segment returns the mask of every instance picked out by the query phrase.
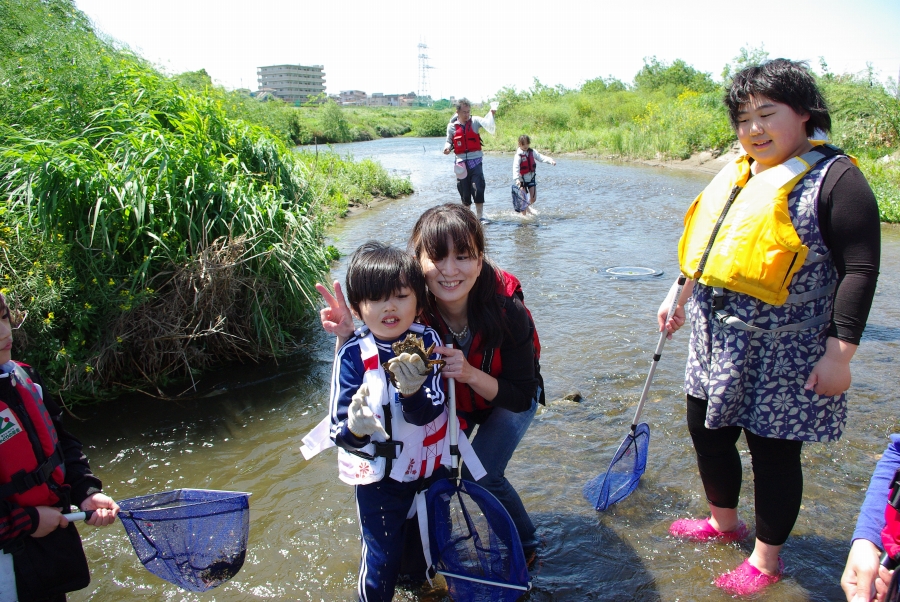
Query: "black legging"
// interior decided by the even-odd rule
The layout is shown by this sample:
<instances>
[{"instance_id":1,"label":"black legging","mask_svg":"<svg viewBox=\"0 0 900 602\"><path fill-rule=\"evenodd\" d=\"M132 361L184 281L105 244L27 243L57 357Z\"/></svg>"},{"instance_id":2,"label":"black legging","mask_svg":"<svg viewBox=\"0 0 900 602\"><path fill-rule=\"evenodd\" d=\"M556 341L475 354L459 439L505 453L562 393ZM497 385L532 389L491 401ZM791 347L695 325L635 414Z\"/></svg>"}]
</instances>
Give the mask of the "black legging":
<instances>
[{"instance_id":1,"label":"black legging","mask_svg":"<svg viewBox=\"0 0 900 602\"><path fill-rule=\"evenodd\" d=\"M707 401L687 395L687 423L694 445L700 474L708 502L715 507L737 509L742 479L742 466L736 443L742 431L745 433L751 457L753 470L756 519L756 538L769 545L782 545L787 539L797 519L802 499L803 480L800 456L802 441L766 438L758 436L738 426L709 429L705 427Z\"/></svg>"}]
</instances>

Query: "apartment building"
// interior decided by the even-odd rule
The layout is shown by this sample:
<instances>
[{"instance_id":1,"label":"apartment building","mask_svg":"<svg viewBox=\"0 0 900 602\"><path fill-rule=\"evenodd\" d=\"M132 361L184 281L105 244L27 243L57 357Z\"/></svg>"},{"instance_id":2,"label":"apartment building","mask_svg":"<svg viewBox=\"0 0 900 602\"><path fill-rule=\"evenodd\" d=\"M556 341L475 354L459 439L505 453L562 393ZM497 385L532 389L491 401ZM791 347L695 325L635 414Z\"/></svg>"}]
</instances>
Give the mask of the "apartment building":
<instances>
[{"instance_id":1,"label":"apartment building","mask_svg":"<svg viewBox=\"0 0 900 602\"><path fill-rule=\"evenodd\" d=\"M369 106L388 106L407 107L415 105L417 97L413 91L406 94L385 94L378 92L372 94L369 98L368 102Z\"/></svg>"},{"instance_id":2,"label":"apartment building","mask_svg":"<svg viewBox=\"0 0 900 602\"><path fill-rule=\"evenodd\" d=\"M358 90L341 90L339 98L339 103L343 105L355 105L359 106L366 105L368 101L368 97L365 91Z\"/></svg>"},{"instance_id":3,"label":"apartment building","mask_svg":"<svg viewBox=\"0 0 900 602\"><path fill-rule=\"evenodd\" d=\"M273 90L272 94L276 97L290 103L305 102L310 97L322 94L326 90L323 65L315 65L307 66L296 64L285 64L257 67L258 85L259 89Z\"/></svg>"}]
</instances>

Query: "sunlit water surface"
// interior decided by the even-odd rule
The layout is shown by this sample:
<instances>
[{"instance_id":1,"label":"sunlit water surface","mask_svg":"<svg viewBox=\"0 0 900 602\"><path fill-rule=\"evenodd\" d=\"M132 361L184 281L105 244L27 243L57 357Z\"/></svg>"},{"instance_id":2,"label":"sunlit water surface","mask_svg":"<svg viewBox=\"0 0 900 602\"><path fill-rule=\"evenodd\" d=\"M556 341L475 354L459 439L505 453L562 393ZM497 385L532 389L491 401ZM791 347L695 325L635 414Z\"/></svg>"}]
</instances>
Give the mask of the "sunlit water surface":
<instances>
[{"instance_id":1,"label":"sunlit water surface","mask_svg":"<svg viewBox=\"0 0 900 602\"><path fill-rule=\"evenodd\" d=\"M582 485L603 471L629 427L657 338L654 313L676 274L675 250L684 211L711 176L564 155L557 166L538 165L538 215L526 219L512 212L510 193L512 154L485 157L489 254L498 264L520 278L540 333L548 406L541 408L506 472L531 513L543 543L528 600L727 600L711 583L718 574L737 565L749 552L748 544L719 545L685 544L667 536L667 527L675 517L704 515L705 505L684 418L682 384L688 336L685 330L666 345L644 414L652 432L648 468L635 494L606 512L597 514L581 496ZM125 400L77 410L83 420L66 423L82 440L107 493L120 499L182 487L252 491L250 540L245 566L233 580L206 594L190 594L158 579L142 569L120 524L103 529L81 526L94 578L89 588L71 595L70 600L353 600L360 547L352 489L338 482L334 449L306 462L299 452L302 437L325 415L334 340L319 331L311 332L306 353L276 366L247 366L213 375L214 392L200 400L175 403L146 399ZM873 467L897 423L895 360L900 344L900 236L895 228L884 226L881 276L866 335L854 361L848 427L840 443L804 446L805 500L795 529L783 552L787 577L760 597L765 600L842 600L839 581L859 505ZM384 203L335 225L329 236L346 258L362 241L373 238L403 246L415 220L428 206L457 199L451 158L441 155L443 140L402 138L339 146L338 152L377 159L388 169L411 178L416 194ZM665 272L660 278L611 279L604 270L612 266L644 266ZM742 508L752 510L752 477L746 452ZM441 593L399 590L397 600L442 600ZM580 404L561 399L574 391L584 397ZM344 261L335 266L333 277L343 279ZM752 511L742 515L752 524Z\"/></svg>"}]
</instances>

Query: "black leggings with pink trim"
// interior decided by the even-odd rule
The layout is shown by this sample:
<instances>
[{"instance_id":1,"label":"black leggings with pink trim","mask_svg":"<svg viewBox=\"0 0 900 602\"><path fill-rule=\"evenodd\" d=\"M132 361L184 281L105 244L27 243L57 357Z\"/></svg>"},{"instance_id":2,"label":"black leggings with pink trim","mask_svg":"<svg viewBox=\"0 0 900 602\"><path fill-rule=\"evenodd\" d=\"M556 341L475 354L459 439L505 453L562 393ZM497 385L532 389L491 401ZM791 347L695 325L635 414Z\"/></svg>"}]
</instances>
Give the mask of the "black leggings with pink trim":
<instances>
[{"instance_id":1,"label":"black leggings with pink trim","mask_svg":"<svg viewBox=\"0 0 900 602\"><path fill-rule=\"evenodd\" d=\"M687 395L687 422L697 457L697 462L707 499L711 505L722 508L737 508L742 480L742 466L736 443L743 430L750 453L754 479L754 490L756 517L756 538L769 545L782 545L787 539L798 517L802 498L803 479L800 455L803 441L765 438L737 426L709 429L704 426L708 401Z\"/></svg>"}]
</instances>

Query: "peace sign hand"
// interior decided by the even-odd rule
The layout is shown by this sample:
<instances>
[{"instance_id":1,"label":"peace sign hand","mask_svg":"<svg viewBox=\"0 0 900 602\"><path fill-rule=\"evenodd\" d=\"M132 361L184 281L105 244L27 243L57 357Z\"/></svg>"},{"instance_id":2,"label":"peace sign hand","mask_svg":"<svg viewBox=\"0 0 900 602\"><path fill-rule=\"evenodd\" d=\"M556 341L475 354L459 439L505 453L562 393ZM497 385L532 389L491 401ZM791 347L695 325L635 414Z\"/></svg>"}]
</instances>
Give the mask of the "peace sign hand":
<instances>
[{"instance_id":1,"label":"peace sign hand","mask_svg":"<svg viewBox=\"0 0 900 602\"><path fill-rule=\"evenodd\" d=\"M341 339L348 339L355 330L352 314L347 304L338 281L333 282L335 292L333 296L325 286L319 283L315 285L316 289L327 303L326 307L320 310L320 317L323 329Z\"/></svg>"}]
</instances>

